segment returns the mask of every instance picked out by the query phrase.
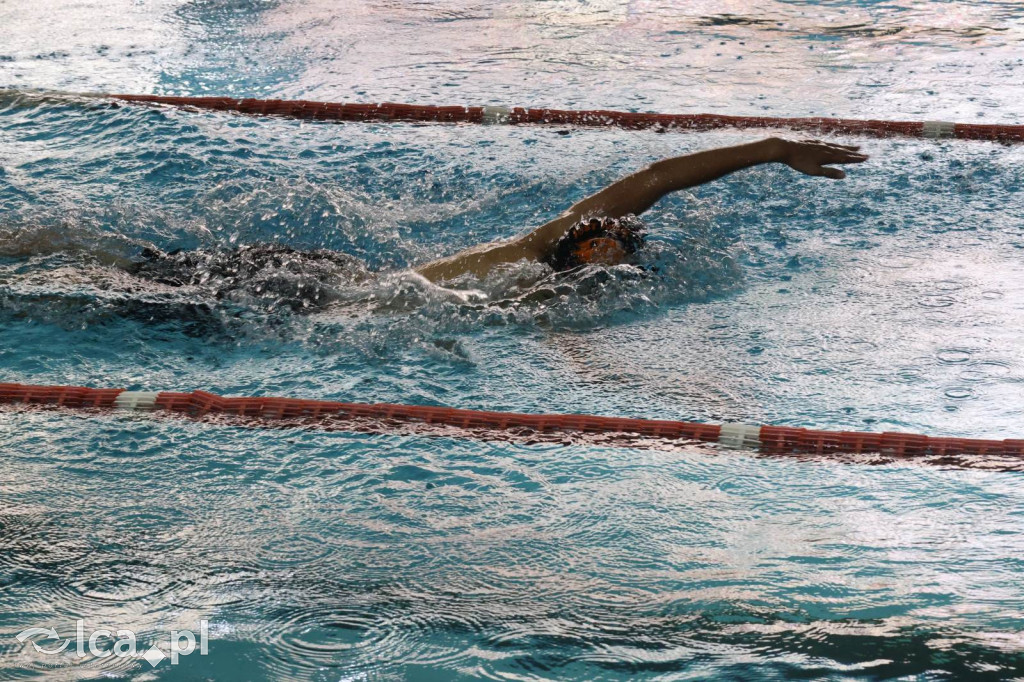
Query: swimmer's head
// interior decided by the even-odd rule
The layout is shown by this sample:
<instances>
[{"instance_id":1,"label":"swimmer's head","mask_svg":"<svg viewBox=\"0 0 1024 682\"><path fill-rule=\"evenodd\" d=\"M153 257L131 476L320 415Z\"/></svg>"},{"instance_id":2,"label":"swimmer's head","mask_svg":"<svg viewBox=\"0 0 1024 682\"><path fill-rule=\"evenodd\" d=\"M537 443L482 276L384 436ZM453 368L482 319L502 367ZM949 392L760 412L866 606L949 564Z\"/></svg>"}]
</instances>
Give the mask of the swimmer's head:
<instances>
[{"instance_id":1,"label":"swimmer's head","mask_svg":"<svg viewBox=\"0 0 1024 682\"><path fill-rule=\"evenodd\" d=\"M633 215L618 219L608 218L593 218L580 222L571 228L559 239L547 261L550 266L559 272L587 264L613 265L625 262L644 242L642 225Z\"/></svg>"}]
</instances>

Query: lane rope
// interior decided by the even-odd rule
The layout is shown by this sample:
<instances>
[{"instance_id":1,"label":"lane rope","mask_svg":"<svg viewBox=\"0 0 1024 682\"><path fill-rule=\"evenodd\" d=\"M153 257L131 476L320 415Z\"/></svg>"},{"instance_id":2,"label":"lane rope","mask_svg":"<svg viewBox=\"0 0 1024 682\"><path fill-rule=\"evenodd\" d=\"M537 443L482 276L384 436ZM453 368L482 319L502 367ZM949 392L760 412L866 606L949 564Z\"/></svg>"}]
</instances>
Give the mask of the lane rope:
<instances>
[{"instance_id":1,"label":"lane rope","mask_svg":"<svg viewBox=\"0 0 1024 682\"><path fill-rule=\"evenodd\" d=\"M569 110L496 106L440 106L393 103L336 103L300 100L258 99L240 99L224 97L186 97L157 95L109 94L96 96L134 103L172 106L309 120L347 122L382 121L485 124L498 125L551 125L669 131L704 131L725 128L777 128L818 133L828 133L882 137L898 136L937 139L985 140L1003 142L1024 142L1024 125L970 124L941 121L898 121L864 120L821 117L800 118L784 117L733 116L716 114L664 114L628 112L608 110Z\"/></svg>"},{"instance_id":2,"label":"lane rope","mask_svg":"<svg viewBox=\"0 0 1024 682\"><path fill-rule=\"evenodd\" d=\"M531 414L380 403L354 403L275 397L225 397L199 390L190 393L137 391L69 386L46 386L0 383L0 404L53 406L64 408L103 408L150 412L168 412L199 419L210 414L242 417L270 423L278 420L301 419L303 428L316 428L319 423L335 425L341 420L374 419L492 430L529 429L538 432L573 432L599 434L618 434L713 443L732 449L751 449L769 455L808 454L820 455L877 453L892 457L997 456L1024 457L1024 439L991 440L939 437L895 432L882 433L825 431L790 427L731 423L719 425L690 422L568 414Z\"/></svg>"}]
</instances>

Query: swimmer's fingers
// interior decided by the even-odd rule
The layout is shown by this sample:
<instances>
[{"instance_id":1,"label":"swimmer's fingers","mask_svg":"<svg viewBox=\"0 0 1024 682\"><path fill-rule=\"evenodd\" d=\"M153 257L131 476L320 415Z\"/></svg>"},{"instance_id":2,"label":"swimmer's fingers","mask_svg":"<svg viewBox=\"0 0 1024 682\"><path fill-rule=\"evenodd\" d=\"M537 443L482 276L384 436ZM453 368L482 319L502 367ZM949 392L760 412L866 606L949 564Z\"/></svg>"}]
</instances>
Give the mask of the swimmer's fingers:
<instances>
[{"instance_id":1,"label":"swimmer's fingers","mask_svg":"<svg viewBox=\"0 0 1024 682\"><path fill-rule=\"evenodd\" d=\"M860 147L856 145L828 145L829 151L843 161L837 161L844 163L853 163L862 162L868 159L868 155L859 152Z\"/></svg>"},{"instance_id":2,"label":"swimmer's fingers","mask_svg":"<svg viewBox=\"0 0 1024 682\"><path fill-rule=\"evenodd\" d=\"M805 175L812 175L816 177L825 177L837 180L841 180L846 177L846 173L837 168L823 165L827 164L844 163L833 160L816 160L812 161L803 159L788 163L792 169L799 171ZM849 162L852 163L860 163L858 162Z\"/></svg>"},{"instance_id":3,"label":"swimmer's fingers","mask_svg":"<svg viewBox=\"0 0 1024 682\"><path fill-rule=\"evenodd\" d=\"M840 164L861 163L865 162L869 157L864 154L843 151L843 152L834 153L831 157L822 162L825 163L836 163Z\"/></svg>"},{"instance_id":4,"label":"swimmer's fingers","mask_svg":"<svg viewBox=\"0 0 1024 682\"><path fill-rule=\"evenodd\" d=\"M825 161L825 163L859 163L869 159L868 155L859 152L860 145L844 145L824 142L817 140L803 140L799 144L807 150L820 152L834 157L834 160Z\"/></svg>"},{"instance_id":5,"label":"swimmer's fingers","mask_svg":"<svg viewBox=\"0 0 1024 682\"><path fill-rule=\"evenodd\" d=\"M846 173L839 169L826 166L823 166L818 169L820 172L812 174L825 177L832 179L842 179L846 177Z\"/></svg>"},{"instance_id":6,"label":"swimmer's fingers","mask_svg":"<svg viewBox=\"0 0 1024 682\"><path fill-rule=\"evenodd\" d=\"M847 175L839 169L828 167L833 164L842 164L861 163L867 160L867 156L846 145L835 145L814 141L804 141L796 143L788 143L780 160L799 172L812 176L825 177L832 179L842 179Z\"/></svg>"},{"instance_id":7,"label":"swimmer's fingers","mask_svg":"<svg viewBox=\"0 0 1024 682\"><path fill-rule=\"evenodd\" d=\"M842 179L846 177L846 173L840 169L822 165L814 164L790 164L792 168L806 175L818 177L824 177L832 179Z\"/></svg>"},{"instance_id":8,"label":"swimmer's fingers","mask_svg":"<svg viewBox=\"0 0 1024 682\"><path fill-rule=\"evenodd\" d=\"M801 144L806 144L843 149L853 151L857 151L860 149L860 145L844 145L836 143L824 142L820 140L811 139L800 140Z\"/></svg>"}]
</instances>

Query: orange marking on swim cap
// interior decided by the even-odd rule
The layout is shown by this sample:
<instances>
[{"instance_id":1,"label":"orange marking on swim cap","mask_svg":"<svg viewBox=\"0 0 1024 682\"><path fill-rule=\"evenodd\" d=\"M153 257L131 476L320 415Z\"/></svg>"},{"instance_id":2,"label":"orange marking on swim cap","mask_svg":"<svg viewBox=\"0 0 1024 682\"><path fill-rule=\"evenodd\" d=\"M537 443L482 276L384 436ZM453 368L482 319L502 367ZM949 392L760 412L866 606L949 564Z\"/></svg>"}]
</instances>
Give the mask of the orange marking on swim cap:
<instances>
[{"instance_id":1,"label":"orange marking on swim cap","mask_svg":"<svg viewBox=\"0 0 1024 682\"><path fill-rule=\"evenodd\" d=\"M595 237L580 243L575 250L575 255L578 260L585 263L616 264L621 263L627 254L626 250L618 239L611 237Z\"/></svg>"}]
</instances>

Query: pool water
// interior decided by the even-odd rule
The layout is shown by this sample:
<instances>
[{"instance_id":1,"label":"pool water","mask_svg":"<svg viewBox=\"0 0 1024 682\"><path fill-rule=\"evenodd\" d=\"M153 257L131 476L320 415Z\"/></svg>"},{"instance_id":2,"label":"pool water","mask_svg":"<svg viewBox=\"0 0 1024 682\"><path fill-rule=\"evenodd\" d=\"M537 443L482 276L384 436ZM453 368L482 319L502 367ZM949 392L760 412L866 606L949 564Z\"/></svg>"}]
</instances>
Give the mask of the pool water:
<instances>
[{"instance_id":1,"label":"pool water","mask_svg":"<svg viewBox=\"0 0 1024 682\"><path fill-rule=\"evenodd\" d=\"M809 116L1018 124L1024 93L1024 9L1014 2L718 2L363 2L13 0L0 6L0 356L3 381L446 405L473 409L581 413L992 438L1020 437L1024 384L1024 220L1024 148L979 142L852 139L873 157L838 183L800 176L784 167L759 167L666 199L644 217L651 237L641 263L557 278L524 264L466 286L471 297L438 290L402 273L410 265L538 225L605 184L658 158L757 139L759 132L676 133L395 124L325 124L112 104L48 92L120 92ZM0 409L0 679L691 679L1005 679L1024 672L1023 495L1020 473L912 465L766 459L705 446L614 448L583 442L506 443L443 435L265 430L150 416ZM264 281L178 288L132 277L119 267L149 248L213 250L267 242L356 256L374 276L275 272L266 281L320 287L320 303L293 307ZM58 640L16 636L34 626L72 638L79 618L87 628L131 629L144 649L207 620L209 650L153 665L141 659L39 653Z\"/></svg>"}]
</instances>

